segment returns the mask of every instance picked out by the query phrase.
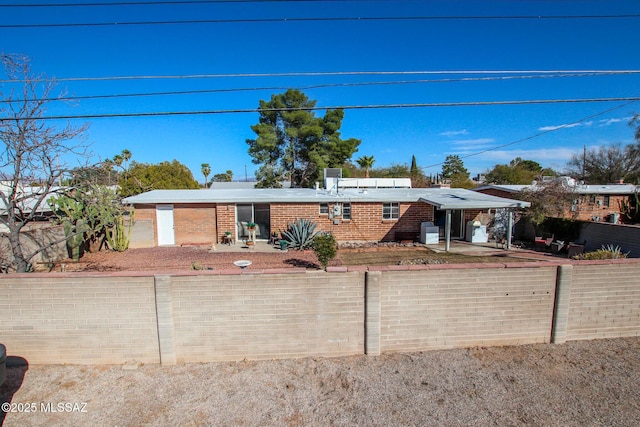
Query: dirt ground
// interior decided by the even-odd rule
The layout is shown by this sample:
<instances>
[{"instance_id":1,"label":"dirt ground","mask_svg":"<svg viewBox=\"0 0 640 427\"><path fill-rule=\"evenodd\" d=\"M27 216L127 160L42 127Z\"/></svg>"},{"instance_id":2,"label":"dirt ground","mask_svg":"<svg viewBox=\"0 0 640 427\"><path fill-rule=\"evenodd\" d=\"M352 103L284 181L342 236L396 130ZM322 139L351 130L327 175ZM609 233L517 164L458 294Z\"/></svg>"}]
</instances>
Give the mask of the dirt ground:
<instances>
[{"instance_id":1,"label":"dirt ground","mask_svg":"<svg viewBox=\"0 0 640 427\"><path fill-rule=\"evenodd\" d=\"M320 265L313 251L263 252L211 252L205 247L155 247L151 248L130 249L125 252L102 251L97 253L86 253L79 262L67 264L67 271L164 271L191 270L194 263L205 269L223 270L236 268L232 263L240 258L252 261L252 265L247 269L266 269L299 267L319 270ZM517 262L523 259L501 256L471 256L459 254L439 254L424 248L415 248L394 247L378 249L340 249L336 258L330 262L329 266L380 265L396 265L401 261L427 262L431 260L446 263L479 262Z\"/></svg>"},{"instance_id":2,"label":"dirt ground","mask_svg":"<svg viewBox=\"0 0 640 427\"><path fill-rule=\"evenodd\" d=\"M459 349L406 354L385 354L379 357L365 356L195 364L127 366L16 366L8 368L8 382L0 388L0 401L10 403L3 426L203 426L208 425L241 426L420 426L433 425L456 426L521 426L638 426L640 420L640 338L618 339L507 347Z\"/></svg>"}]
</instances>

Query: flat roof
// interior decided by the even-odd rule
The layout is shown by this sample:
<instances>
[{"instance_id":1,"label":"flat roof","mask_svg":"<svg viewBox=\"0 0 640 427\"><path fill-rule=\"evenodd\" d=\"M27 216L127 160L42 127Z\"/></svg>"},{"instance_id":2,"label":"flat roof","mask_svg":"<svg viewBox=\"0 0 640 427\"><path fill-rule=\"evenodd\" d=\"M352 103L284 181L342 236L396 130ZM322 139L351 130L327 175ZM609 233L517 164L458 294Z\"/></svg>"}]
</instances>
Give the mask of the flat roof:
<instances>
[{"instance_id":1,"label":"flat roof","mask_svg":"<svg viewBox=\"0 0 640 427\"><path fill-rule=\"evenodd\" d=\"M571 191L578 194L633 194L639 190L634 184L609 184L603 185L597 184L593 185L579 184L578 185L566 187L568 191ZM529 190L539 188L542 186L530 185L519 185L497 184L492 184L475 188L474 191L479 191L487 189L494 189L512 193L517 193L525 189Z\"/></svg>"},{"instance_id":2,"label":"flat roof","mask_svg":"<svg viewBox=\"0 0 640 427\"><path fill-rule=\"evenodd\" d=\"M464 189L423 188L383 189L341 189L338 194L324 190L301 188L295 189L246 189L224 190L155 190L126 198L123 202L131 204L170 204L193 203L324 203L347 202L421 202L430 204L441 210L455 209L521 208L531 206L528 202L492 196Z\"/></svg>"}]
</instances>

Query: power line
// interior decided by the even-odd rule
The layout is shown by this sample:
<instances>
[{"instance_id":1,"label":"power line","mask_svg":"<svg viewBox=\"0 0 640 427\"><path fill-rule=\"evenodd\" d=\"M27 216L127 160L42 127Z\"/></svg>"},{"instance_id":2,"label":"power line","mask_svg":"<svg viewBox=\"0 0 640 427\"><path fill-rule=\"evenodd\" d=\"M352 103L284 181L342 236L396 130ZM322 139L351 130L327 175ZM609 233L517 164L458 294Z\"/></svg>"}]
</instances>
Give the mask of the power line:
<instances>
[{"instance_id":1,"label":"power line","mask_svg":"<svg viewBox=\"0 0 640 427\"><path fill-rule=\"evenodd\" d=\"M639 74L640 70L631 69L627 70L433 70L411 71L347 71L325 72L293 72L271 73L234 73L212 74L170 75L111 76L97 77L42 78L41 81L104 81L127 80L158 80L181 79L204 79L227 78L252 78L275 77L315 77L338 76L395 75L504 75L509 74L513 75L522 74L591 74L595 75L602 74ZM2 79L0 83L24 82L25 80L18 79L14 80Z\"/></svg>"},{"instance_id":2,"label":"power line","mask_svg":"<svg viewBox=\"0 0 640 427\"><path fill-rule=\"evenodd\" d=\"M227 93L253 91L274 91L291 89L308 90L337 87L385 86L390 85L466 82L479 81L499 81L519 79L542 79L576 77L586 77L610 75L615 73L579 73L576 74L504 76L494 77L479 77L411 80L387 81L362 82L342 83L333 83L299 86L281 86L211 89L155 92L110 94L45 98L40 98L39 101L75 101L97 99L105 99L139 97L160 96L185 95L216 93ZM0 103L9 103L24 102L26 99L14 99L10 100L0 100Z\"/></svg>"},{"instance_id":3,"label":"power line","mask_svg":"<svg viewBox=\"0 0 640 427\"><path fill-rule=\"evenodd\" d=\"M280 2L299 3L322 2L363 2L363 0L192 0L176 1L169 0L167 1L142 1L112 2L106 3L102 2L80 3L42 3L20 4L0 4L0 7L23 8L56 7L84 7L107 6L135 6L158 5L179 5L202 4L231 3L276 3ZM396 2L399 0L365 0L369 2Z\"/></svg>"},{"instance_id":4,"label":"power line","mask_svg":"<svg viewBox=\"0 0 640 427\"><path fill-rule=\"evenodd\" d=\"M460 156L460 159L464 159L500 149L506 147L531 140L555 131L571 127L581 123L614 111L625 107L639 101L640 98L636 99L630 98L629 102L625 102L625 103L578 120L555 128L546 130L530 136L514 141L466 155ZM421 167L421 170L443 165L445 163L443 162Z\"/></svg>"},{"instance_id":5,"label":"power line","mask_svg":"<svg viewBox=\"0 0 640 427\"><path fill-rule=\"evenodd\" d=\"M640 101L640 97L620 97L616 98L561 99L541 100L497 101L454 102L442 103L422 103L388 104L355 105L337 106L270 109L253 108L249 109L236 109L189 111L154 112L101 114L87 115L67 115L32 117L24 117L19 120L64 120L137 117L185 116L242 113L255 113L263 111L309 111L342 109L343 110L378 109L421 108L446 107L483 106L523 105L542 104L573 103L611 102L630 101ZM0 120L15 120L11 118L0 118Z\"/></svg>"},{"instance_id":6,"label":"power line","mask_svg":"<svg viewBox=\"0 0 640 427\"><path fill-rule=\"evenodd\" d=\"M190 20L156 21L97 22L89 23L63 23L41 24L2 24L0 28L12 29L27 28L83 27L131 26L146 25L174 25L197 24L260 23L318 22L339 22L356 21L360 22L387 21L424 21L457 20L533 20L588 19L619 19L640 18L640 14L624 14L620 15L536 15L502 16L408 16L386 17L332 17L322 18L314 17L302 18L298 17L290 18L216 19Z\"/></svg>"}]
</instances>

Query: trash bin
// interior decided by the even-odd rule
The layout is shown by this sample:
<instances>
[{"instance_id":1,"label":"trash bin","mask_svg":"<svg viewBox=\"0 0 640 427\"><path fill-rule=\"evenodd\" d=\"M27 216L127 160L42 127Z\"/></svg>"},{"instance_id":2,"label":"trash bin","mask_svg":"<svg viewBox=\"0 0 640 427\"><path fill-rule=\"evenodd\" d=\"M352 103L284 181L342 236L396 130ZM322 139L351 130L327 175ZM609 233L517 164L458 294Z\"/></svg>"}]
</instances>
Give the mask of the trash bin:
<instances>
[{"instance_id":1,"label":"trash bin","mask_svg":"<svg viewBox=\"0 0 640 427\"><path fill-rule=\"evenodd\" d=\"M484 243L488 242L488 238L486 228L486 226L484 226L478 221L468 221L466 228L466 241L474 243Z\"/></svg>"},{"instance_id":2,"label":"trash bin","mask_svg":"<svg viewBox=\"0 0 640 427\"><path fill-rule=\"evenodd\" d=\"M2 344L0 344L0 385L1 387L4 383L6 379L6 347Z\"/></svg>"},{"instance_id":3,"label":"trash bin","mask_svg":"<svg viewBox=\"0 0 640 427\"><path fill-rule=\"evenodd\" d=\"M287 241L282 239L279 242L280 246L280 249L284 251L287 250Z\"/></svg>"}]
</instances>

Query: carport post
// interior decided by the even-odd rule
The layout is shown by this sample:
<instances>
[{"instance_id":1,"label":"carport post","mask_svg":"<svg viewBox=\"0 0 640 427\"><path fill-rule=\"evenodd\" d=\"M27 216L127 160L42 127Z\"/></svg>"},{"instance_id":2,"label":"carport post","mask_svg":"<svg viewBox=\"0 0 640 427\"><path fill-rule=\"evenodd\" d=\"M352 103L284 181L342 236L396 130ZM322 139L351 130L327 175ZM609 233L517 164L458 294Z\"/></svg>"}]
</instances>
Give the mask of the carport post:
<instances>
[{"instance_id":1,"label":"carport post","mask_svg":"<svg viewBox=\"0 0 640 427\"><path fill-rule=\"evenodd\" d=\"M513 227L513 212L510 208L508 211L507 237L506 235L506 249L509 250L511 249L512 229Z\"/></svg>"},{"instance_id":2,"label":"carport post","mask_svg":"<svg viewBox=\"0 0 640 427\"><path fill-rule=\"evenodd\" d=\"M445 252L449 252L450 248L451 232L451 210L446 210L445 232Z\"/></svg>"}]
</instances>

